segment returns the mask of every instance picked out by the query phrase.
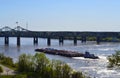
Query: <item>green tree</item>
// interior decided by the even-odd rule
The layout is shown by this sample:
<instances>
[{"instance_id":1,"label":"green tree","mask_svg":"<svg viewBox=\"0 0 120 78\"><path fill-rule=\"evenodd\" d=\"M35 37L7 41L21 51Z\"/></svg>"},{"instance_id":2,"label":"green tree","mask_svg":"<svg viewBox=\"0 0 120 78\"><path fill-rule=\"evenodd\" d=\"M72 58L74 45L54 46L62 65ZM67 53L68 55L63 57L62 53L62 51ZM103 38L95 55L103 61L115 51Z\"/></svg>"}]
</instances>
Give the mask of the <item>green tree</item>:
<instances>
[{"instance_id":1,"label":"green tree","mask_svg":"<svg viewBox=\"0 0 120 78\"><path fill-rule=\"evenodd\" d=\"M53 75L54 78L62 78L63 77L62 68L62 64L64 63L58 60L52 60L52 64L54 72Z\"/></svg>"},{"instance_id":2,"label":"green tree","mask_svg":"<svg viewBox=\"0 0 120 78\"><path fill-rule=\"evenodd\" d=\"M23 54L19 56L18 67L18 71L21 72L33 72L34 70L34 65L33 60L31 55L29 55Z\"/></svg>"},{"instance_id":3,"label":"green tree","mask_svg":"<svg viewBox=\"0 0 120 78\"><path fill-rule=\"evenodd\" d=\"M4 72L3 71L3 69L0 65L0 73Z\"/></svg>"},{"instance_id":4,"label":"green tree","mask_svg":"<svg viewBox=\"0 0 120 78\"><path fill-rule=\"evenodd\" d=\"M116 51L116 53L111 56L108 57L109 64L108 67L112 67L116 66L120 67L120 51Z\"/></svg>"},{"instance_id":5,"label":"green tree","mask_svg":"<svg viewBox=\"0 0 120 78\"><path fill-rule=\"evenodd\" d=\"M46 72L48 65L49 67L49 60L45 55L44 53L36 53L34 57L35 71L36 72L43 78L45 78L47 71Z\"/></svg>"},{"instance_id":6,"label":"green tree","mask_svg":"<svg viewBox=\"0 0 120 78\"><path fill-rule=\"evenodd\" d=\"M2 61L3 64L13 66L14 64L12 58L8 57L4 57L4 59Z\"/></svg>"},{"instance_id":7,"label":"green tree","mask_svg":"<svg viewBox=\"0 0 120 78\"><path fill-rule=\"evenodd\" d=\"M73 72L72 74L72 78L85 78L85 76L81 73L83 72Z\"/></svg>"},{"instance_id":8,"label":"green tree","mask_svg":"<svg viewBox=\"0 0 120 78\"><path fill-rule=\"evenodd\" d=\"M1 60L5 57L3 53L0 53L0 60Z\"/></svg>"},{"instance_id":9,"label":"green tree","mask_svg":"<svg viewBox=\"0 0 120 78\"><path fill-rule=\"evenodd\" d=\"M63 78L70 78L71 74L71 71L73 71L70 66L66 65L68 64L63 64L62 68Z\"/></svg>"}]
</instances>

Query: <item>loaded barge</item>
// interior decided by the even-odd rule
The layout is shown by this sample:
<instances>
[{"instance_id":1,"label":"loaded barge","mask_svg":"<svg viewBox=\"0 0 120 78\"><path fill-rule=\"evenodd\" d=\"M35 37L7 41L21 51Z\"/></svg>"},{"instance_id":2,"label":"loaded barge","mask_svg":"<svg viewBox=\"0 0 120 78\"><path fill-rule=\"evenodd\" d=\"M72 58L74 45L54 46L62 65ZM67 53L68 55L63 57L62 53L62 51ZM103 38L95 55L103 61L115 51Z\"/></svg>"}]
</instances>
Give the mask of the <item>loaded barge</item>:
<instances>
[{"instance_id":1,"label":"loaded barge","mask_svg":"<svg viewBox=\"0 0 120 78\"><path fill-rule=\"evenodd\" d=\"M41 52L54 55L58 55L68 57L81 57L94 59L98 59L98 56L94 56L94 54L90 54L89 52L85 52L85 55L84 53L80 53L73 51L59 50L51 48L47 48L43 49L44 48L40 49L35 49L36 52Z\"/></svg>"}]
</instances>

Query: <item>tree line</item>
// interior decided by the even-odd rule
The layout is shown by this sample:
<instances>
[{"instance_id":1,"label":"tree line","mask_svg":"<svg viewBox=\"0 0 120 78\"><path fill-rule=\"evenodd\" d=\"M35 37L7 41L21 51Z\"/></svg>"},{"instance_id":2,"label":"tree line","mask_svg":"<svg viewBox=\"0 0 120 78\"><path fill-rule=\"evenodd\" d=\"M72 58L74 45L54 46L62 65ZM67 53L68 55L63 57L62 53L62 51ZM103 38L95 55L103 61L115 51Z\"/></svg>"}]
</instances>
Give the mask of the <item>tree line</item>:
<instances>
[{"instance_id":1,"label":"tree line","mask_svg":"<svg viewBox=\"0 0 120 78\"><path fill-rule=\"evenodd\" d=\"M85 74L84 76L83 73L78 71L74 71L70 66L65 63L58 60L50 60L46 57L44 53L36 53L35 55L25 54L20 55L18 59L18 62L16 63L13 62L12 58L4 56L3 54L0 54L0 63L11 68L14 68L16 72L17 72L15 76L2 76L0 77L7 78L22 78L20 77L29 78L85 78Z\"/></svg>"},{"instance_id":2,"label":"tree line","mask_svg":"<svg viewBox=\"0 0 120 78\"><path fill-rule=\"evenodd\" d=\"M30 55L28 55L24 54L20 55L18 63L18 71L22 73L27 73L28 77L29 78L85 78L85 77L81 72L73 71L74 70L65 63L58 60L50 60L46 57L44 53L36 53L34 56Z\"/></svg>"}]
</instances>

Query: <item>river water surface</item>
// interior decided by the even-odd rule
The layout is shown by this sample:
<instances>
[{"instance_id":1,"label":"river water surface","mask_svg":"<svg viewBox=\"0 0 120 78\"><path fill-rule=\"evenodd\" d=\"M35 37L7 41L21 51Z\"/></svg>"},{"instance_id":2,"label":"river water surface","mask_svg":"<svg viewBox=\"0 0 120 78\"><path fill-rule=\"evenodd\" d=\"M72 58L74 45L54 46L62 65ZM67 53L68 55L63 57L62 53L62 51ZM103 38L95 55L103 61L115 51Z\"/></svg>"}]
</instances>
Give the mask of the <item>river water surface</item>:
<instances>
[{"instance_id":1,"label":"river water surface","mask_svg":"<svg viewBox=\"0 0 120 78\"><path fill-rule=\"evenodd\" d=\"M61 56L56 55L52 55L46 54L46 56L50 59L54 59L63 61L67 63L74 69L78 71L82 71L85 74L92 77L92 78L96 77L97 78L120 78L120 69L107 69L107 66L108 62L106 58L108 56L113 54L114 52L115 54L115 50L120 50L120 43L100 43L100 45L97 45L96 42L92 41L87 41L87 43L81 43L81 41L78 41L78 45L76 46L73 45L73 41L71 40L64 40L64 44L63 46L59 46L59 41L56 39L52 39L51 42L51 46L47 46L47 42L46 41L48 40L40 38L39 40L39 44L37 45L33 45L33 39L31 38L21 38L21 46L19 47L16 46L16 38L10 38L9 45L10 46L4 46L4 38L0 38L0 52L6 54L4 55L12 57L15 60L13 61L17 61L18 56L23 53L30 54L35 54L35 51L33 51L37 48L52 48L65 50L76 51L84 53L85 51L89 51L89 52L94 54L100 57L100 59L86 59L81 57L69 58Z\"/></svg>"}]
</instances>

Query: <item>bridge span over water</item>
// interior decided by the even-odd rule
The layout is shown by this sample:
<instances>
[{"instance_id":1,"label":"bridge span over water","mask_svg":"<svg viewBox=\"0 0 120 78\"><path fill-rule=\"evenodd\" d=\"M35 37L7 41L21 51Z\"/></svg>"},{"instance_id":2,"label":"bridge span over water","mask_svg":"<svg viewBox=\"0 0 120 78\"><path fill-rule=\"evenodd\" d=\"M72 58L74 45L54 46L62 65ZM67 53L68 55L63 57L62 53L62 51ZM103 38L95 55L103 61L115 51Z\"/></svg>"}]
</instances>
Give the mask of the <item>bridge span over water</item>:
<instances>
[{"instance_id":1,"label":"bridge span over water","mask_svg":"<svg viewBox=\"0 0 120 78\"><path fill-rule=\"evenodd\" d=\"M88 40L95 40L97 43L98 44L103 41L106 41L103 39L108 38L112 38L111 42L112 41L120 41L119 38L120 40L120 32L74 32L70 31L72 32L68 31L33 31L23 28L19 26L15 27L16 28L11 28L7 26L6 26L0 29L0 37L4 37L4 39L5 45L9 45L9 37L16 37L17 39L17 45L20 46L20 42L21 44L20 39L21 37L28 38L33 38L33 42L34 44L38 44L38 38L47 38L47 45L49 45L50 47L51 43L51 39L57 39L59 40L59 44L63 44L65 39L69 39L73 40L74 45L77 45L77 40L81 40L82 43L87 41ZM90 39L91 38L93 39Z\"/></svg>"}]
</instances>

